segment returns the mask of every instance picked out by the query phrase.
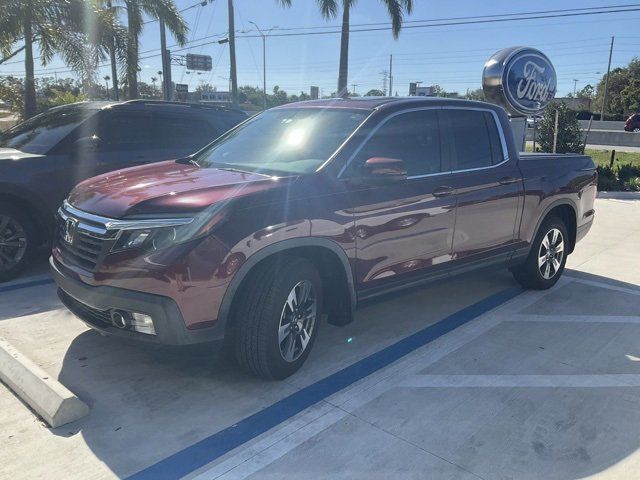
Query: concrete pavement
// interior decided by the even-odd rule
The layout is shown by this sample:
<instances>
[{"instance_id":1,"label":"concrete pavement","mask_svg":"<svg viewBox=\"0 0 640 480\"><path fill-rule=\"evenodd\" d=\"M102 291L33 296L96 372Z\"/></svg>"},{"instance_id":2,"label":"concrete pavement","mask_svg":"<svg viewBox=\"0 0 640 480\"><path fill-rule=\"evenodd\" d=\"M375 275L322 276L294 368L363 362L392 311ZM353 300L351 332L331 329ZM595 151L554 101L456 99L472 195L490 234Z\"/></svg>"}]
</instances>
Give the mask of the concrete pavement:
<instances>
[{"instance_id":1,"label":"concrete pavement","mask_svg":"<svg viewBox=\"0 0 640 480\"><path fill-rule=\"evenodd\" d=\"M515 285L508 272L481 272L393 296L360 309L356 322L343 328L324 325L306 367L285 382L263 382L245 376L207 351L171 352L127 344L89 332L58 304L51 284L0 293L0 333L92 406L91 416L60 429L43 428L13 395L0 386L0 461L2 478L109 478L130 476L170 457L172 462L158 465L187 465L197 456L213 460L188 473L188 478L546 478L638 478L640 411L640 254L635 246L640 232L640 201L597 200L596 226L569 259L567 275L549 292L525 292L480 315L293 416L229 452L217 456L213 450L195 451L192 446L254 415L297 392L425 328L456 317L456 312Z\"/></svg>"}]
</instances>

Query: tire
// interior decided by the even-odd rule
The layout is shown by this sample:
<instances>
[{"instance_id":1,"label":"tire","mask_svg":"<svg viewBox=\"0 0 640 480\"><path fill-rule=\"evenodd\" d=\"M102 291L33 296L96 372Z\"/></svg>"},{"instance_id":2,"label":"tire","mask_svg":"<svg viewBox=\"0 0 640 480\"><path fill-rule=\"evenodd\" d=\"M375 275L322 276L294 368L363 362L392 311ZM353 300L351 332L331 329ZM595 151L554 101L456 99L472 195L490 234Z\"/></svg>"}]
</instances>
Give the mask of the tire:
<instances>
[{"instance_id":1,"label":"tire","mask_svg":"<svg viewBox=\"0 0 640 480\"><path fill-rule=\"evenodd\" d=\"M322 282L319 274L313 264L302 258L279 257L259 266L249 279L245 287L238 291L241 296L235 313L233 343L235 360L242 369L251 374L266 379L283 379L293 374L303 365L309 354L317 336L321 316L323 301ZM307 316L296 305L299 299L303 299L305 291L307 295L305 303ZM295 313L299 314L296 322L291 321Z\"/></svg>"},{"instance_id":2,"label":"tire","mask_svg":"<svg viewBox=\"0 0 640 480\"><path fill-rule=\"evenodd\" d=\"M0 202L0 282L8 281L20 275L31 259L36 246L36 230L35 225L29 216L11 205Z\"/></svg>"},{"instance_id":3,"label":"tire","mask_svg":"<svg viewBox=\"0 0 640 480\"><path fill-rule=\"evenodd\" d=\"M555 284L563 273L566 262L569 237L564 221L557 217L550 217L543 222L535 238L530 252L525 262L512 270L514 278L525 288L542 290L550 288Z\"/></svg>"}]
</instances>

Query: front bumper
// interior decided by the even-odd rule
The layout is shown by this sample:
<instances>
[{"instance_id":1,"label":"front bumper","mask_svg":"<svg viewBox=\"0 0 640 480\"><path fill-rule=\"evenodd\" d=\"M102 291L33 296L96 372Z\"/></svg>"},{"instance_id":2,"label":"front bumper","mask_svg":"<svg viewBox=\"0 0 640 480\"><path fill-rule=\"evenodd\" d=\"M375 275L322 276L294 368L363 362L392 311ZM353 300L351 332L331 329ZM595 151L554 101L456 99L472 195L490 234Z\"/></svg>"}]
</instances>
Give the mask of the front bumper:
<instances>
[{"instance_id":1,"label":"front bumper","mask_svg":"<svg viewBox=\"0 0 640 480\"><path fill-rule=\"evenodd\" d=\"M104 334L152 343L170 345L184 345L218 341L224 338L223 326L217 324L212 327L192 330L187 329L177 304L170 298L158 295L109 286L90 286L65 274L52 256L50 262L50 270L57 285L59 298L67 308L90 327ZM110 323L108 310L115 309L143 313L152 317L156 334L152 335L117 328Z\"/></svg>"}]
</instances>

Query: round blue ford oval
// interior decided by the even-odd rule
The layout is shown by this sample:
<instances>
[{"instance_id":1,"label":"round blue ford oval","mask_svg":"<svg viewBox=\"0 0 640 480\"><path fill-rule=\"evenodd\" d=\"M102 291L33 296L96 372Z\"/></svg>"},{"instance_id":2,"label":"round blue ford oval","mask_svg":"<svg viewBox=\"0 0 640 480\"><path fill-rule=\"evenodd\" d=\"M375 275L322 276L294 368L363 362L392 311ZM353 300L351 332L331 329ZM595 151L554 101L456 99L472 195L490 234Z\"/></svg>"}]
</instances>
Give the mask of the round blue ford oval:
<instances>
[{"instance_id":1,"label":"round blue ford oval","mask_svg":"<svg viewBox=\"0 0 640 480\"><path fill-rule=\"evenodd\" d=\"M483 76L483 89L488 100L502 105L511 113L517 115L531 115L539 113L548 105L555 96L557 85L557 79L555 70L549 59L541 52L535 49L526 47L513 47L499 51L493 55L485 65Z\"/></svg>"}]
</instances>

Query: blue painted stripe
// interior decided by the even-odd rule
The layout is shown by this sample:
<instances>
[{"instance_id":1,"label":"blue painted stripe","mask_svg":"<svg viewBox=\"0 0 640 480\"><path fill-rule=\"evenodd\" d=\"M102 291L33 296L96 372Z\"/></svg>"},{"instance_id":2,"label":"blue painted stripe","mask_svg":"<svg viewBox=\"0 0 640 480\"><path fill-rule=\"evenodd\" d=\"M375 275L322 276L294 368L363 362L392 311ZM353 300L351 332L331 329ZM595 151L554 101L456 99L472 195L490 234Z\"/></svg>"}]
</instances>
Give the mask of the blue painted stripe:
<instances>
[{"instance_id":1,"label":"blue painted stripe","mask_svg":"<svg viewBox=\"0 0 640 480\"><path fill-rule=\"evenodd\" d=\"M178 479L198 469L285 421L295 415L352 384L400 359L410 353L464 324L513 298L524 290L518 288L509 288L486 298L455 313L435 324L421 330L315 383L310 385L237 423L198 442L129 477L134 480L151 479Z\"/></svg>"},{"instance_id":2,"label":"blue painted stripe","mask_svg":"<svg viewBox=\"0 0 640 480\"><path fill-rule=\"evenodd\" d=\"M33 281L3 286L0 285L0 293L5 292L22 289L31 287L45 285L49 284L54 283L53 279L49 278L47 279L35 280Z\"/></svg>"}]
</instances>

